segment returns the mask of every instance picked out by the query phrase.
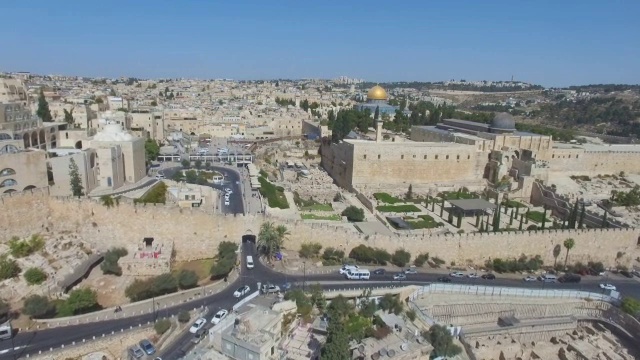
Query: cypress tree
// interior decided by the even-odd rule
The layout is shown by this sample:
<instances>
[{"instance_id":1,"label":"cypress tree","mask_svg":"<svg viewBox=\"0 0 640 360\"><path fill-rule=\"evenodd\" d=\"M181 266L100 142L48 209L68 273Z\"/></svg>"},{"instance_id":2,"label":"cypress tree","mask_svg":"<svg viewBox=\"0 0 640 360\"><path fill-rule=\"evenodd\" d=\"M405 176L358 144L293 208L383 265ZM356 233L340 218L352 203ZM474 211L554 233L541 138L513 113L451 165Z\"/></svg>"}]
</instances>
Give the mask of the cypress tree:
<instances>
[{"instance_id":1,"label":"cypress tree","mask_svg":"<svg viewBox=\"0 0 640 360\"><path fill-rule=\"evenodd\" d=\"M512 210L510 214L509 226L510 225L514 224L513 223L514 217L514 210Z\"/></svg>"},{"instance_id":2,"label":"cypress tree","mask_svg":"<svg viewBox=\"0 0 640 360\"><path fill-rule=\"evenodd\" d=\"M604 228L607 228L608 226L607 215L607 211L605 211L605 212L602 219L602 225L600 225Z\"/></svg>"},{"instance_id":3,"label":"cypress tree","mask_svg":"<svg viewBox=\"0 0 640 360\"><path fill-rule=\"evenodd\" d=\"M494 214L493 231L495 232L499 231L500 227L500 218L501 214L500 212L500 208L498 208L496 212Z\"/></svg>"},{"instance_id":4,"label":"cypress tree","mask_svg":"<svg viewBox=\"0 0 640 360\"><path fill-rule=\"evenodd\" d=\"M545 230L546 219L547 209L545 205L544 209L542 223L541 229Z\"/></svg>"},{"instance_id":5,"label":"cypress tree","mask_svg":"<svg viewBox=\"0 0 640 360\"><path fill-rule=\"evenodd\" d=\"M522 214L521 213L520 218L519 230L522 231L524 219L523 220L524 214Z\"/></svg>"},{"instance_id":6,"label":"cypress tree","mask_svg":"<svg viewBox=\"0 0 640 360\"><path fill-rule=\"evenodd\" d=\"M441 219L443 217L443 213L445 204L445 200L443 196L441 206L440 215Z\"/></svg>"},{"instance_id":7,"label":"cypress tree","mask_svg":"<svg viewBox=\"0 0 640 360\"><path fill-rule=\"evenodd\" d=\"M49 107L49 105L45 98L44 93L42 88L40 88L40 91L38 99L38 107L36 113L39 118L44 122L51 122L52 120L52 116Z\"/></svg>"},{"instance_id":8,"label":"cypress tree","mask_svg":"<svg viewBox=\"0 0 640 360\"><path fill-rule=\"evenodd\" d=\"M583 226L584 219L585 213L585 206L583 202L582 206L579 221L578 228L582 228Z\"/></svg>"},{"instance_id":9,"label":"cypress tree","mask_svg":"<svg viewBox=\"0 0 640 360\"><path fill-rule=\"evenodd\" d=\"M78 166L72 157L69 162L69 170L70 186L73 197L79 197L84 195L82 182L80 178Z\"/></svg>"}]
</instances>

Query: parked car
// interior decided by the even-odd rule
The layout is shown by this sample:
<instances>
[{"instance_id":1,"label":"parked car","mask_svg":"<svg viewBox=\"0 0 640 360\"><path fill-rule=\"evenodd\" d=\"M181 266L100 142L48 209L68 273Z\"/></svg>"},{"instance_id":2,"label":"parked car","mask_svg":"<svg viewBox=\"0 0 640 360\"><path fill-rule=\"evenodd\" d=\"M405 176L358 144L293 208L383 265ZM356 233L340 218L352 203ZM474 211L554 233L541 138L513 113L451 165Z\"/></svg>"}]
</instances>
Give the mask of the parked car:
<instances>
[{"instance_id":1,"label":"parked car","mask_svg":"<svg viewBox=\"0 0 640 360\"><path fill-rule=\"evenodd\" d=\"M382 268L378 269L377 269L371 272L371 274L376 275L384 275L386 272L386 270Z\"/></svg>"},{"instance_id":2,"label":"parked car","mask_svg":"<svg viewBox=\"0 0 640 360\"><path fill-rule=\"evenodd\" d=\"M449 274L449 276L457 278L461 278L465 276L464 275L462 272L453 272Z\"/></svg>"},{"instance_id":3,"label":"parked car","mask_svg":"<svg viewBox=\"0 0 640 360\"><path fill-rule=\"evenodd\" d=\"M495 274L489 273L487 274L482 275L482 279L493 280L497 279L496 278Z\"/></svg>"},{"instance_id":4,"label":"parked car","mask_svg":"<svg viewBox=\"0 0 640 360\"><path fill-rule=\"evenodd\" d=\"M276 285L270 284L263 284L261 289L262 293L267 294L271 294L280 292L280 287Z\"/></svg>"},{"instance_id":5,"label":"parked car","mask_svg":"<svg viewBox=\"0 0 640 360\"><path fill-rule=\"evenodd\" d=\"M467 277L473 279L480 278L480 276L476 273L471 273L473 274L468 274Z\"/></svg>"},{"instance_id":6,"label":"parked car","mask_svg":"<svg viewBox=\"0 0 640 360\"><path fill-rule=\"evenodd\" d=\"M342 276L343 275L349 271L354 269L356 270L360 268L356 265L344 265L340 268L339 272Z\"/></svg>"},{"instance_id":7,"label":"parked car","mask_svg":"<svg viewBox=\"0 0 640 360\"><path fill-rule=\"evenodd\" d=\"M139 359L145 356L145 352L137 345L134 346L130 348L129 349L129 355L135 359Z\"/></svg>"},{"instance_id":8,"label":"parked car","mask_svg":"<svg viewBox=\"0 0 640 360\"><path fill-rule=\"evenodd\" d=\"M217 324L225 318L228 314L229 313L228 310L224 309L223 309L219 311L212 317L211 323L215 325Z\"/></svg>"},{"instance_id":9,"label":"parked car","mask_svg":"<svg viewBox=\"0 0 640 360\"><path fill-rule=\"evenodd\" d=\"M640 277L640 271L636 270L632 270L631 273L633 275L637 277Z\"/></svg>"},{"instance_id":10,"label":"parked car","mask_svg":"<svg viewBox=\"0 0 640 360\"><path fill-rule=\"evenodd\" d=\"M449 277L446 277L442 276L444 277L439 277L437 280L440 282L448 283L452 281L451 280Z\"/></svg>"},{"instance_id":11,"label":"parked car","mask_svg":"<svg viewBox=\"0 0 640 360\"><path fill-rule=\"evenodd\" d=\"M153 345L149 340L145 339L143 339L143 340L139 342L140 347L147 355L151 355L155 353L156 351L155 347Z\"/></svg>"},{"instance_id":12,"label":"parked car","mask_svg":"<svg viewBox=\"0 0 640 360\"><path fill-rule=\"evenodd\" d=\"M244 285L236 290L233 295L234 297L239 298L249 293L250 292L250 288L248 285Z\"/></svg>"},{"instance_id":13,"label":"parked car","mask_svg":"<svg viewBox=\"0 0 640 360\"><path fill-rule=\"evenodd\" d=\"M192 343L197 344L204 338L207 332L202 329L195 333L191 340Z\"/></svg>"},{"instance_id":14,"label":"parked car","mask_svg":"<svg viewBox=\"0 0 640 360\"><path fill-rule=\"evenodd\" d=\"M395 274L393 277L394 280L405 280L407 279L406 275L402 273L397 273L399 274Z\"/></svg>"},{"instance_id":15,"label":"parked car","mask_svg":"<svg viewBox=\"0 0 640 360\"><path fill-rule=\"evenodd\" d=\"M403 272L406 274L416 274L418 273L416 269L414 268L408 268Z\"/></svg>"},{"instance_id":16,"label":"parked car","mask_svg":"<svg viewBox=\"0 0 640 360\"><path fill-rule=\"evenodd\" d=\"M288 283L284 283L281 288L283 291L287 291L291 289L292 287L291 283L287 282Z\"/></svg>"},{"instance_id":17,"label":"parked car","mask_svg":"<svg viewBox=\"0 0 640 360\"><path fill-rule=\"evenodd\" d=\"M523 278L523 281L528 282L533 282L537 281L537 278L533 276L529 275L531 276L527 276Z\"/></svg>"},{"instance_id":18,"label":"parked car","mask_svg":"<svg viewBox=\"0 0 640 360\"><path fill-rule=\"evenodd\" d=\"M189 331L194 334L200 330L204 327L207 321L203 318L198 318L191 327Z\"/></svg>"},{"instance_id":19,"label":"parked car","mask_svg":"<svg viewBox=\"0 0 640 360\"><path fill-rule=\"evenodd\" d=\"M229 206L230 204L230 202L227 198L224 202L224 205Z\"/></svg>"},{"instance_id":20,"label":"parked car","mask_svg":"<svg viewBox=\"0 0 640 360\"><path fill-rule=\"evenodd\" d=\"M230 194L234 192L229 188L225 188L224 190L226 194Z\"/></svg>"},{"instance_id":21,"label":"parked car","mask_svg":"<svg viewBox=\"0 0 640 360\"><path fill-rule=\"evenodd\" d=\"M615 291L616 289L616 287L614 285L610 284L599 284L599 287L602 289L606 290Z\"/></svg>"}]
</instances>

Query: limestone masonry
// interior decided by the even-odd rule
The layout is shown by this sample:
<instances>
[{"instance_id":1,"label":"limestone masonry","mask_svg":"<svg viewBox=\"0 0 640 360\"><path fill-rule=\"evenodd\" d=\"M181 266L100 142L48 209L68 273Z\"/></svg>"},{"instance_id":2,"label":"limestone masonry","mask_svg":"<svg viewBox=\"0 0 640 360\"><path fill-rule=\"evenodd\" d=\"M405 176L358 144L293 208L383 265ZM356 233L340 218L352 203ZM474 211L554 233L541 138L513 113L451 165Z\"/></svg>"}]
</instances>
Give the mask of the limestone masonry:
<instances>
[{"instance_id":1,"label":"limestone masonry","mask_svg":"<svg viewBox=\"0 0 640 360\"><path fill-rule=\"evenodd\" d=\"M105 250L114 246L130 247L141 244L144 237L153 237L158 243L173 244L177 260L188 260L213 257L221 241L240 241L242 235L247 233L258 234L261 223L267 220L286 225L291 234L285 243L286 249L297 250L304 241L318 242L325 247L332 247L345 250L347 254L354 247L361 244L383 248L389 251L404 248L415 256L420 253L426 253L460 265L466 263L481 264L492 258L513 258L522 255L541 255L546 264L553 264L553 247L568 238L573 238L576 244L569 254L569 261L601 261L607 266L628 265L640 255L639 230L630 228L624 229L552 230L502 233L472 233L468 234L387 236L379 234L365 237L354 229L318 223L309 224L302 221L280 220L262 216L233 216L207 213L201 209L182 209L171 206L136 205L121 203L113 208L108 208L94 200L50 197L46 189L35 189L27 192L17 192L0 197L0 202L3 209L0 213L0 242L7 242L13 236L25 237L35 233L73 233L96 248Z\"/></svg>"}]
</instances>

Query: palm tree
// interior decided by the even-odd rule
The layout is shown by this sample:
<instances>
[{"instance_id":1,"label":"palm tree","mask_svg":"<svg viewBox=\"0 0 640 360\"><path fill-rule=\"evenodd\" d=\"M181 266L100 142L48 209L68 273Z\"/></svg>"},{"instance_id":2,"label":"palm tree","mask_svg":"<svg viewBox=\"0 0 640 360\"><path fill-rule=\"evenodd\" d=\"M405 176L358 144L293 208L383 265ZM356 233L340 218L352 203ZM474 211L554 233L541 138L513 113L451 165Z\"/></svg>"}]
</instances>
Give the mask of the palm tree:
<instances>
[{"instance_id":1,"label":"palm tree","mask_svg":"<svg viewBox=\"0 0 640 360\"><path fill-rule=\"evenodd\" d=\"M275 231L277 239L277 250L280 250L283 246L285 241L288 240L288 235L289 237L290 233L286 227L286 226L282 225L278 225L275 229Z\"/></svg>"},{"instance_id":2,"label":"palm tree","mask_svg":"<svg viewBox=\"0 0 640 360\"><path fill-rule=\"evenodd\" d=\"M575 240L571 238L569 238L565 240L563 244L566 250L567 250L565 260L565 269L567 264L569 252L575 245Z\"/></svg>"},{"instance_id":3,"label":"palm tree","mask_svg":"<svg viewBox=\"0 0 640 360\"><path fill-rule=\"evenodd\" d=\"M271 256L276 252L277 244L277 237L276 228L273 222L265 222L261 225L258 237L258 248L262 254L270 260Z\"/></svg>"}]
</instances>

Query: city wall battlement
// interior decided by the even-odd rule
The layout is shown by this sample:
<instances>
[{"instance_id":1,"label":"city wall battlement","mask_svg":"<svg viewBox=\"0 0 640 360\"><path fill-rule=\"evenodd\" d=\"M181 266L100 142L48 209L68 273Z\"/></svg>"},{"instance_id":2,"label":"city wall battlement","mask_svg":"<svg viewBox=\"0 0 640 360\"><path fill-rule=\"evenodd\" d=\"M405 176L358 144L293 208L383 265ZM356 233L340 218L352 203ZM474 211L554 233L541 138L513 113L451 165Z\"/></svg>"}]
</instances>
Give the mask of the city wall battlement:
<instances>
[{"instance_id":1,"label":"city wall battlement","mask_svg":"<svg viewBox=\"0 0 640 360\"><path fill-rule=\"evenodd\" d=\"M200 209L183 209L170 205L130 204L124 203L108 208L95 199L62 198L50 197L46 188L19 193L13 193L0 197L0 242L6 242L13 236L26 237L36 233L72 233L104 250L116 246L129 247L142 242L144 237L152 237L163 244L173 242L177 260L188 260L213 257L216 253L218 244L223 241L239 241L244 234L258 234L261 223L268 221L287 226L291 234L285 244L286 249L296 251L303 242L318 242L325 248L332 247L344 250L347 255L352 248L361 244L383 248L391 252L402 247L414 255L428 253L459 265L466 263L482 264L486 261L495 258L516 258L522 255L540 255L547 264L554 263L553 248L568 238L573 238L576 244L569 254L569 261L601 261L608 266L619 264L630 265L640 254L638 243L639 229L602 229L518 231L495 233L433 234L413 234L389 236L380 234L365 236L352 227L338 226L328 223L306 223L301 220L287 220L261 215L226 215L209 213Z\"/></svg>"}]
</instances>

